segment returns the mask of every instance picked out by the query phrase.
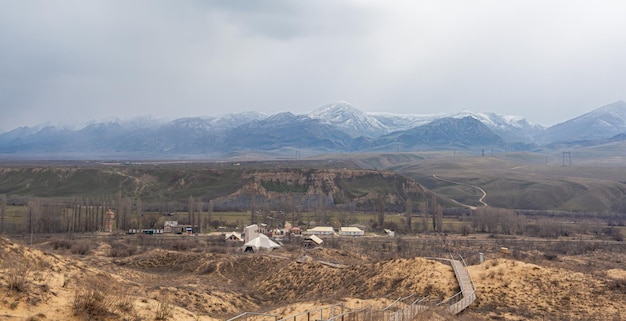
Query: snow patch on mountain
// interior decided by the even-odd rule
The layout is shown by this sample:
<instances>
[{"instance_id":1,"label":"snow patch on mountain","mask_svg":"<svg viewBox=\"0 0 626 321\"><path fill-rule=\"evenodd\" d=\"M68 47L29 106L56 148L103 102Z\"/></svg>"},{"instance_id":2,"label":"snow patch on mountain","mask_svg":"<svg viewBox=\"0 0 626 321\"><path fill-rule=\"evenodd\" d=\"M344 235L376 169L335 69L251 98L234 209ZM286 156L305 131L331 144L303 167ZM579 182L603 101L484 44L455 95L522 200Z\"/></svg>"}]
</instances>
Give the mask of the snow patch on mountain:
<instances>
[{"instance_id":1,"label":"snow patch on mountain","mask_svg":"<svg viewBox=\"0 0 626 321\"><path fill-rule=\"evenodd\" d=\"M355 108L349 103L345 101L340 101L335 103L326 105L308 114L308 117L319 120L323 123L335 126L344 130L353 136L358 137L356 136L376 137L388 132L388 127L383 124L375 118Z\"/></svg>"}]
</instances>

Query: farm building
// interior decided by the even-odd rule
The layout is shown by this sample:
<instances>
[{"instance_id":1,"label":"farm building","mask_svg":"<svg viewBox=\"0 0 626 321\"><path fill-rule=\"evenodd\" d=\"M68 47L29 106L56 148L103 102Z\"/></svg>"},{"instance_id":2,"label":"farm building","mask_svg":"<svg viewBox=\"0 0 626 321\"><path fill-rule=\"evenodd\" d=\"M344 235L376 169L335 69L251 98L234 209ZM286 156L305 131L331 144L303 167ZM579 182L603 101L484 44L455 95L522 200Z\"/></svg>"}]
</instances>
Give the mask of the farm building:
<instances>
[{"instance_id":1,"label":"farm building","mask_svg":"<svg viewBox=\"0 0 626 321\"><path fill-rule=\"evenodd\" d=\"M259 236L245 243L242 247L242 252L257 252L263 250L272 250L280 247L280 245L271 240L265 234L260 234Z\"/></svg>"},{"instance_id":2,"label":"farm building","mask_svg":"<svg viewBox=\"0 0 626 321\"><path fill-rule=\"evenodd\" d=\"M175 233L178 226L178 221L165 221L164 224L164 233Z\"/></svg>"},{"instance_id":3,"label":"farm building","mask_svg":"<svg viewBox=\"0 0 626 321\"><path fill-rule=\"evenodd\" d=\"M240 233L234 232L230 232L232 233L227 233L225 236L225 240L227 243L230 242L243 242L243 239Z\"/></svg>"},{"instance_id":4,"label":"farm building","mask_svg":"<svg viewBox=\"0 0 626 321\"><path fill-rule=\"evenodd\" d=\"M339 235L344 236L363 236L365 232L357 227L341 227L339 233Z\"/></svg>"},{"instance_id":5,"label":"farm building","mask_svg":"<svg viewBox=\"0 0 626 321\"><path fill-rule=\"evenodd\" d=\"M335 233L333 227L327 226L318 226L307 230L305 234L312 235L334 235Z\"/></svg>"},{"instance_id":6,"label":"farm building","mask_svg":"<svg viewBox=\"0 0 626 321\"><path fill-rule=\"evenodd\" d=\"M296 226L297 227L292 227L290 230L290 232L294 235L302 235L302 231L301 228Z\"/></svg>"},{"instance_id":7,"label":"farm building","mask_svg":"<svg viewBox=\"0 0 626 321\"><path fill-rule=\"evenodd\" d=\"M248 226L247 225L244 229L244 242L247 243L252 240L258 237L259 235L259 227L256 223Z\"/></svg>"},{"instance_id":8,"label":"farm building","mask_svg":"<svg viewBox=\"0 0 626 321\"><path fill-rule=\"evenodd\" d=\"M315 235L310 235L303 238L302 245L305 248L314 248L320 246L323 242L324 241Z\"/></svg>"}]
</instances>

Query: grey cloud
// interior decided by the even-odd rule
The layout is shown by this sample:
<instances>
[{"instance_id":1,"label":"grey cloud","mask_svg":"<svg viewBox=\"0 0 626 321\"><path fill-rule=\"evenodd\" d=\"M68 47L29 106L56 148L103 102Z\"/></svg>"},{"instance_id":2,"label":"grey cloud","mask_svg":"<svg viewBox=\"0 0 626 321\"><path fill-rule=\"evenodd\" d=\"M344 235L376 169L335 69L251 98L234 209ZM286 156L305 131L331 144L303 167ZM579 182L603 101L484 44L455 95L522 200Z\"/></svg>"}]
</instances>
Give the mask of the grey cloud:
<instances>
[{"instance_id":1,"label":"grey cloud","mask_svg":"<svg viewBox=\"0 0 626 321\"><path fill-rule=\"evenodd\" d=\"M0 117L0 131L48 121L70 123L114 116L125 118L149 114L168 117L207 115L246 110L306 112L332 101L347 100L363 110L405 113L455 112L464 109L522 115L533 121L546 124L562 121L624 97L623 85L626 81L626 34L617 31L626 29L626 4L616 2L464 1L429 2L399 1L391 3L380 1L98 1L12 1L0 5L0 110L11 117Z\"/></svg>"}]
</instances>

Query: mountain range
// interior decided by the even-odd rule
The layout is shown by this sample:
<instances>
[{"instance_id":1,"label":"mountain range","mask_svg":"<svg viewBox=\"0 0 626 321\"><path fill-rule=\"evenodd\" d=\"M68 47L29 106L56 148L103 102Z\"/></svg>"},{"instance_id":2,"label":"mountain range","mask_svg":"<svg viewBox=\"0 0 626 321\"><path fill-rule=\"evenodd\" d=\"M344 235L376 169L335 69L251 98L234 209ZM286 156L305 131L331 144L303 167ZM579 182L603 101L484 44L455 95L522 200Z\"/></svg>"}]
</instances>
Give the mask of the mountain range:
<instances>
[{"instance_id":1,"label":"mountain range","mask_svg":"<svg viewBox=\"0 0 626 321\"><path fill-rule=\"evenodd\" d=\"M343 101L326 105L308 114L298 115L288 112L270 115L254 112L237 113L221 116L181 118L171 121L167 121L146 117L126 121L116 120L92 123L79 129L52 126L22 127L0 134L0 158L69 159L170 159L193 158L229 158L243 156L286 157L305 156L327 153L390 151L463 150L477 152L486 148L497 151L548 149L577 144L591 145L626 140L626 102L619 101L547 128L530 122L522 117L464 111L454 114L418 115L379 113L366 113Z\"/></svg>"}]
</instances>

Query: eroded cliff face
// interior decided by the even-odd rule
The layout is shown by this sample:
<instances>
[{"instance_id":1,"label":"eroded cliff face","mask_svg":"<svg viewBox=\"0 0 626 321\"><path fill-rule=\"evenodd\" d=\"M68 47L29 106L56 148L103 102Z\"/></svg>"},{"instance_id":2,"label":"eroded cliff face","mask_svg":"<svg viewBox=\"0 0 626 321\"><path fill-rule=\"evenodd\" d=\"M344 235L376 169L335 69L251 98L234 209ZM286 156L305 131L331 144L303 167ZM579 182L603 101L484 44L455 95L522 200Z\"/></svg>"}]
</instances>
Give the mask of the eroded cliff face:
<instances>
[{"instance_id":1,"label":"eroded cliff face","mask_svg":"<svg viewBox=\"0 0 626 321\"><path fill-rule=\"evenodd\" d=\"M415 182L390 171L334 169L323 170L315 169L278 169L270 171L257 171L243 174L242 180L246 181L243 187L234 193L215 201L216 207L244 208L265 206L269 204L287 204L304 208L316 208L333 206L369 210L383 202L390 211L403 206L407 199L419 200L424 198L424 188Z\"/></svg>"}]
</instances>

